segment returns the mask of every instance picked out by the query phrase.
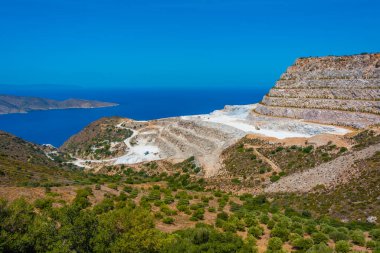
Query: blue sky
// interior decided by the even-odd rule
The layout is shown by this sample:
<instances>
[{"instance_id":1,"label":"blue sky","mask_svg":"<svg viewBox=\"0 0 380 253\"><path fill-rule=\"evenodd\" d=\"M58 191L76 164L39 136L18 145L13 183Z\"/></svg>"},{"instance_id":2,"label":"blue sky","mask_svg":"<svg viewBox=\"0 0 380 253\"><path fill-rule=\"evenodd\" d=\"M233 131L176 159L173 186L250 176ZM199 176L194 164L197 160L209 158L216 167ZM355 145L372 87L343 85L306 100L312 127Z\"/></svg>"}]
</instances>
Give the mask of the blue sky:
<instances>
[{"instance_id":1,"label":"blue sky","mask_svg":"<svg viewBox=\"0 0 380 253\"><path fill-rule=\"evenodd\" d=\"M380 51L380 1L376 0L321 0L317 1L299 0L260 0L123 0L0 0L0 87L29 87L36 86L51 89L64 86L88 88L187 87L217 87L234 88L271 87L280 75L299 56L340 55Z\"/></svg>"}]
</instances>

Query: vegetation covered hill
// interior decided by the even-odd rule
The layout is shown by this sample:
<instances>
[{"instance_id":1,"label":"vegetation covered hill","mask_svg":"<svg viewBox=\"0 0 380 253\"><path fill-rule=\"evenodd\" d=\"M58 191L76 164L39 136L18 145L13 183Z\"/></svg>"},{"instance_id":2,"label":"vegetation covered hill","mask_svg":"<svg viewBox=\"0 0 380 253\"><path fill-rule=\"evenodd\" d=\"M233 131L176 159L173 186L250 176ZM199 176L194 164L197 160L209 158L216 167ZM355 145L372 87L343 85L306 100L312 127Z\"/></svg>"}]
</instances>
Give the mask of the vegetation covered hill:
<instances>
[{"instance_id":1,"label":"vegetation covered hill","mask_svg":"<svg viewBox=\"0 0 380 253\"><path fill-rule=\"evenodd\" d=\"M91 173L84 173L83 170L69 163L70 157L63 153L59 152L53 148L46 146L40 146L23 140L10 134L0 131L0 185L15 186L51 186L89 183L91 178L93 177Z\"/></svg>"},{"instance_id":2,"label":"vegetation covered hill","mask_svg":"<svg viewBox=\"0 0 380 253\"><path fill-rule=\"evenodd\" d=\"M109 118L103 118L91 123L80 132L73 136L62 145L61 150L81 157L85 157L95 159L99 159L118 155L117 152L126 148L126 146L123 141L132 135L132 130L131 130L120 125L118 128L118 123L122 123L121 118L115 117L111 117Z\"/></svg>"}]
</instances>

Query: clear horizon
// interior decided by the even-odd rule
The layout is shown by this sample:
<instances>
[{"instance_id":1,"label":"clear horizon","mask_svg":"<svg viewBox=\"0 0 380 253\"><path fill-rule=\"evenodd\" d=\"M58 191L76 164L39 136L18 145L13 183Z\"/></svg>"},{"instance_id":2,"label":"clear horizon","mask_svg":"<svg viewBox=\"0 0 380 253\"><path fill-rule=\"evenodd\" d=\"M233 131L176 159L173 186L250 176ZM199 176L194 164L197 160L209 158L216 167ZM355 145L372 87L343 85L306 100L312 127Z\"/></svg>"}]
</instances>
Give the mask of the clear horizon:
<instances>
[{"instance_id":1,"label":"clear horizon","mask_svg":"<svg viewBox=\"0 0 380 253\"><path fill-rule=\"evenodd\" d=\"M0 86L4 89L60 89L69 87L77 89L127 88L270 88L280 76L298 57L359 54L365 52L378 52L380 43L380 17L378 13L380 6L378 1L359 1L325 0L316 2L295 0L287 1L203 0L181 1L168 0L116 1L84 1L15 0L3 2L0 11L0 69Z\"/></svg>"}]
</instances>

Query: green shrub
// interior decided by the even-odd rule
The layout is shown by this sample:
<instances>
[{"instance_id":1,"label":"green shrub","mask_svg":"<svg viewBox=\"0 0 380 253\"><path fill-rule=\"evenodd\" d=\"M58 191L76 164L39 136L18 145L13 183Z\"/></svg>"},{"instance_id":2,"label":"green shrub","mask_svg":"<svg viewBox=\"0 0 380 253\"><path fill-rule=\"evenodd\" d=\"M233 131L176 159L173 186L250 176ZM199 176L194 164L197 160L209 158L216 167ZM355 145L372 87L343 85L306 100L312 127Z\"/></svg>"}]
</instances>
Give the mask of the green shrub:
<instances>
[{"instance_id":1,"label":"green shrub","mask_svg":"<svg viewBox=\"0 0 380 253\"><path fill-rule=\"evenodd\" d=\"M273 251L280 250L282 249L283 241L282 242L281 238L275 237L273 237L269 239L268 244L268 249Z\"/></svg>"},{"instance_id":2,"label":"green shrub","mask_svg":"<svg viewBox=\"0 0 380 253\"><path fill-rule=\"evenodd\" d=\"M366 242L366 247L370 249L375 249L375 248L380 246L380 243L373 240L370 240Z\"/></svg>"},{"instance_id":3,"label":"green shrub","mask_svg":"<svg viewBox=\"0 0 380 253\"><path fill-rule=\"evenodd\" d=\"M260 219L260 222L264 224L268 224L268 223L270 220L269 216L265 214L262 214L259 219Z\"/></svg>"},{"instance_id":4,"label":"green shrub","mask_svg":"<svg viewBox=\"0 0 380 253\"><path fill-rule=\"evenodd\" d=\"M370 235L373 240L380 241L380 228L378 229L372 229L369 234L370 234Z\"/></svg>"},{"instance_id":5,"label":"green shrub","mask_svg":"<svg viewBox=\"0 0 380 253\"><path fill-rule=\"evenodd\" d=\"M158 189L154 189L150 191L147 197L148 200L151 201L160 200L161 198L161 191Z\"/></svg>"},{"instance_id":6,"label":"green shrub","mask_svg":"<svg viewBox=\"0 0 380 253\"><path fill-rule=\"evenodd\" d=\"M298 238L293 241L292 240L292 244L296 249L300 250L305 251L313 246L314 243L312 239L308 238Z\"/></svg>"},{"instance_id":7,"label":"green shrub","mask_svg":"<svg viewBox=\"0 0 380 253\"><path fill-rule=\"evenodd\" d=\"M324 233L320 232L315 232L314 234L313 232L311 236L315 244L325 243L326 244L328 242L329 238Z\"/></svg>"},{"instance_id":8,"label":"green shrub","mask_svg":"<svg viewBox=\"0 0 380 253\"><path fill-rule=\"evenodd\" d=\"M248 233L252 235L257 238L259 238L264 234L264 230L261 226L257 225L255 226L253 226L248 229Z\"/></svg>"},{"instance_id":9,"label":"green shrub","mask_svg":"<svg viewBox=\"0 0 380 253\"><path fill-rule=\"evenodd\" d=\"M348 241L350 239L348 235L342 232L338 231L334 231L330 233L329 234L329 238L333 240L334 242L341 241Z\"/></svg>"},{"instance_id":10,"label":"green shrub","mask_svg":"<svg viewBox=\"0 0 380 253\"><path fill-rule=\"evenodd\" d=\"M321 224L320 227L320 231L325 234L330 234L332 232L337 230L333 227L327 224Z\"/></svg>"},{"instance_id":11,"label":"green shrub","mask_svg":"<svg viewBox=\"0 0 380 253\"><path fill-rule=\"evenodd\" d=\"M284 227L277 225L275 225L273 229L271 231L271 237L277 237L282 239L282 241L287 241L290 233L288 229Z\"/></svg>"},{"instance_id":12,"label":"green shrub","mask_svg":"<svg viewBox=\"0 0 380 253\"><path fill-rule=\"evenodd\" d=\"M177 214L177 212L176 211L171 209L170 207L165 204L163 204L162 206L161 204L160 211L162 212L168 216L172 216Z\"/></svg>"},{"instance_id":13,"label":"green shrub","mask_svg":"<svg viewBox=\"0 0 380 253\"><path fill-rule=\"evenodd\" d=\"M342 241L337 241L335 247L335 251L338 253L346 253L350 252L351 247L348 241L340 240Z\"/></svg>"},{"instance_id":14,"label":"green shrub","mask_svg":"<svg viewBox=\"0 0 380 253\"><path fill-rule=\"evenodd\" d=\"M346 234L347 235L348 235L350 231L349 230L348 228L344 227L340 227L336 230L338 231Z\"/></svg>"},{"instance_id":15,"label":"green shrub","mask_svg":"<svg viewBox=\"0 0 380 253\"><path fill-rule=\"evenodd\" d=\"M296 233L290 233L288 237L289 241L294 241L296 239L303 238L300 234Z\"/></svg>"},{"instance_id":16,"label":"green shrub","mask_svg":"<svg viewBox=\"0 0 380 253\"><path fill-rule=\"evenodd\" d=\"M199 227L201 228L196 228L195 232L193 236L192 242L197 245L203 244L208 242L210 237L210 232L207 228L203 227Z\"/></svg>"},{"instance_id":17,"label":"green shrub","mask_svg":"<svg viewBox=\"0 0 380 253\"><path fill-rule=\"evenodd\" d=\"M132 198L136 198L137 197L139 192L137 188L133 188L135 189L131 189L133 190L131 191L129 196Z\"/></svg>"},{"instance_id":18,"label":"green shrub","mask_svg":"<svg viewBox=\"0 0 380 253\"><path fill-rule=\"evenodd\" d=\"M233 222L229 221L225 222L224 222L222 226L223 230L226 232L236 233L238 229L237 228L237 224Z\"/></svg>"},{"instance_id":19,"label":"green shrub","mask_svg":"<svg viewBox=\"0 0 380 253\"><path fill-rule=\"evenodd\" d=\"M345 152L349 150L345 147L341 147L339 151L340 153L344 153Z\"/></svg>"},{"instance_id":20,"label":"green shrub","mask_svg":"<svg viewBox=\"0 0 380 253\"><path fill-rule=\"evenodd\" d=\"M306 224L305 231L306 233L311 234L318 231L316 225L314 224L308 224L307 226Z\"/></svg>"},{"instance_id":21,"label":"green shrub","mask_svg":"<svg viewBox=\"0 0 380 253\"><path fill-rule=\"evenodd\" d=\"M327 246L326 244L322 243L321 244L315 245L305 252L310 253L333 253L333 249Z\"/></svg>"},{"instance_id":22,"label":"green shrub","mask_svg":"<svg viewBox=\"0 0 380 253\"><path fill-rule=\"evenodd\" d=\"M114 207L114 201L112 199L106 198L104 200L97 204L93 207L93 211L97 214L105 213L113 209Z\"/></svg>"},{"instance_id":23,"label":"green shrub","mask_svg":"<svg viewBox=\"0 0 380 253\"><path fill-rule=\"evenodd\" d=\"M363 232L360 230L356 230L352 232L351 233L351 239L353 243L357 245L364 246L366 241L365 242L365 237Z\"/></svg>"},{"instance_id":24,"label":"green shrub","mask_svg":"<svg viewBox=\"0 0 380 253\"><path fill-rule=\"evenodd\" d=\"M111 183L107 185L108 187L112 189L117 190L118 187L117 184L113 183Z\"/></svg>"},{"instance_id":25,"label":"green shrub","mask_svg":"<svg viewBox=\"0 0 380 253\"><path fill-rule=\"evenodd\" d=\"M277 175L273 175L270 177L270 181L273 182L275 182L279 180L281 177L282 176Z\"/></svg>"},{"instance_id":26,"label":"green shrub","mask_svg":"<svg viewBox=\"0 0 380 253\"><path fill-rule=\"evenodd\" d=\"M230 181L234 184L238 184L236 185L241 184L241 182L238 178L234 178Z\"/></svg>"},{"instance_id":27,"label":"green shrub","mask_svg":"<svg viewBox=\"0 0 380 253\"><path fill-rule=\"evenodd\" d=\"M173 224L175 220L173 219L175 218L170 217L166 217L164 218L163 219L163 223L168 224Z\"/></svg>"},{"instance_id":28,"label":"green shrub","mask_svg":"<svg viewBox=\"0 0 380 253\"><path fill-rule=\"evenodd\" d=\"M244 217L244 221L247 227L250 227L258 225L259 223L255 216L253 215L246 215L248 216Z\"/></svg>"},{"instance_id":29,"label":"green shrub","mask_svg":"<svg viewBox=\"0 0 380 253\"><path fill-rule=\"evenodd\" d=\"M44 198L42 199L38 199L34 201L34 206L39 209L43 210L44 209L51 208L53 203L53 200L51 199Z\"/></svg>"},{"instance_id":30,"label":"green shrub","mask_svg":"<svg viewBox=\"0 0 380 253\"><path fill-rule=\"evenodd\" d=\"M205 211L203 208L200 208L194 211L192 216L193 220L202 220L204 219L204 215Z\"/></svg>"},{"instance_id":31,"label":"green shrub","mask_svg":"<svg viewBox=\"0 0 380 253\"><path fill-rule=\"evenodd\" d=\"M118 201L123 201L127 200L128 197L127 196L124 192L120 192L119 196L117 198Z\"/></svg>"},{"instance_id":32,"label":"green shrub","mask_svg":"<svg viewBox=\"0 0 380 253\"><path fill-rule=\"evenodd\" d=\"M229 216L227 213L223 212L217 214L217 219L220 219L225 221L228 220Z\"/></svg>"},{"instance_id":33,"label":"green shrub","mask_svg":"<svg viewBox=\"0 0 380 253\"><path fill-rule=\"evenodd\" d=\"M125 192L130 193L132 192L133 188L130 186L125 186L123 189Z\"/></svg>"},{"instance_id":34,"label":"green shrub","mask_svg":"<svg viewBox=\"0 0 380 253\"><path fill-rule=\"evenodd\" d=\"M268 221L270 222L267 223L267 227L270 229L273 229L276 224L276 222L272 219Z\"/></svg>"},{"instance_id":35,"label":"green shrub","mask_svg":"<svg viewBox=\"0 0 380 253\"><path fill-rule=\"evenodd\" d=\"M217 197L221 197L222 196L222 192L218 191L216 191L215 193L214 191L214 196Z\"/></svg>"},{"instance_id":36,"label":"green shrub","mask_svg":"<svg viewBox=\"0 0 380 253\"><path fill-rule=\"evenodd\" d=\"M308 146L302 149L302 153L303 152L308 154L309 152L310 154L313 149L313 146L311 145Z\"/></svg>"},{"instance_id":37,"label":"green shrub","mask_svg":"<svg viewBox=\"0 0 380 253\"><path fill-rule=\"evenodd\" d=\"M174 197L171 195L165 195L164 200L163 200L165 204L170 204L174 202Z\"/></svg>"}]
</instances>

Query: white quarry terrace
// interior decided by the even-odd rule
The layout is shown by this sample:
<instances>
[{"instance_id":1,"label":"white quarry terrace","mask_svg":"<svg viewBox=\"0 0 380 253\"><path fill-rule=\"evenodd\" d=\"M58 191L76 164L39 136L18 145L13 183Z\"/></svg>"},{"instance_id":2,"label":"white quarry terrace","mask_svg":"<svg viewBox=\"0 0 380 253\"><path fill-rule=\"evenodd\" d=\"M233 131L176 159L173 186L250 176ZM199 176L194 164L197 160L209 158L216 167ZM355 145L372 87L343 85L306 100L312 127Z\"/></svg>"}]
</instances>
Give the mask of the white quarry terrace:
<instances>
[{"instance_id":1,"label":"white quarry terrace","mask_svg":"<svg viewBox=\"0 0 380 253\"><path fill-rule=\"evenodd\" d=\"M256 107L256 103L252 105L243 105L227 106L222 110L217 110L209 114L194 116L180 117L183 119L193 119L195 117L203 121L215 122L224 125L230 126L243 131L249 134L259 134L280 139L295 137L311 137L318 134L327 133L343 135L349 132L349 130L344 128L303 122L299 120L291 120L278 118L270 120L267 116L268 122L262 122L263 117L261 115L256 117L252 112ZM281 123L287 122L287 127L281 124ZM260 120L256 121L255 122L255 118ZM280 121L277 124L276 121ZM293 124L289 122L293 121Z\"/></svg>"},{"instance_id":2,"label":"white quarry terrace","mask_svg":"<svg viewBox=\"0 0 380 253\"><path fill-rule=\"evenodd\" d=\"M255 114L256 103L251 105L243 105L227 106L222 110L217 110L209 114L175 117L143 122L144 126L137 129L131 129L134 133L123 142L126 144L125 154L121 156L110 159L102 160L83 160L79 159L74 163L83 167L88 167L88 164L97 163L122 164L133 164L163 159L176 160L186 159L191 156L195 156L202 166L206 167L206 176L215 174L220 166L220 161L219 157L223 150L234 143L241 138L248 134L257 134L280 139L298 137L311 137L316 135L329 133L330 134L343 135L351 131L350 130L340 127L311 123L300 120L284 118L278 118L259 115ZM118 124L116 127L128 128L128 121Z\"/></svg>"}]
</instances>

